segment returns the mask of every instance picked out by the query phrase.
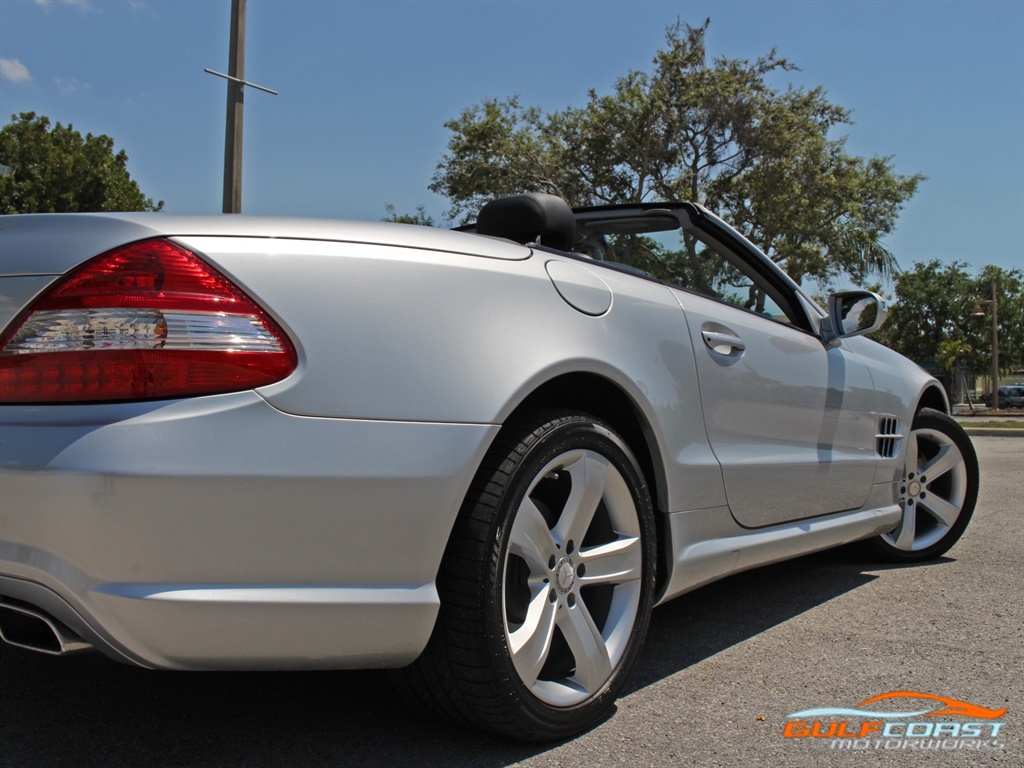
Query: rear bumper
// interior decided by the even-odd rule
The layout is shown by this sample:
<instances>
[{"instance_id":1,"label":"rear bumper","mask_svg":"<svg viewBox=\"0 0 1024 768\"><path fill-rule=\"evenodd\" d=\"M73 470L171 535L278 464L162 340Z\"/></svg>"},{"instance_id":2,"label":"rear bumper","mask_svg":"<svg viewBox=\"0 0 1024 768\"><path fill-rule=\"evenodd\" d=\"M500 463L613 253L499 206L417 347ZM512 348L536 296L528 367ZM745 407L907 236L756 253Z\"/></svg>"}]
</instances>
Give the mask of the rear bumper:
<instances>
[{"instance_id":1,"label":"rear bumper","mask_svg":"<svg viewBox=\"0 0 1024 768\"><path fill-rule=\"evenodd\" d=\"M495 434L497 426L307 418L283 414L252 392L161 403L0 409L0 595L39 608L109 655L147 667L190 669L399 667L418 656L430 635L439 605L434 580L451 528L474 471Z\"/></svg>"}]
</instances>

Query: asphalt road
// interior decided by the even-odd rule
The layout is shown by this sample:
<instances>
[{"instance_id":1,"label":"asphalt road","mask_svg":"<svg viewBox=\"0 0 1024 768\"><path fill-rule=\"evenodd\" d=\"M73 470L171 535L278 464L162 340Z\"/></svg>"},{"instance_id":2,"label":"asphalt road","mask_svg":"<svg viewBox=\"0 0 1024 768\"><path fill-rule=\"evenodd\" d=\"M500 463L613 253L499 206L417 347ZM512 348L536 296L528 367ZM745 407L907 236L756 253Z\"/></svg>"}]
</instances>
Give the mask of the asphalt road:
<instances>
[{"instance_id":1,"label":"asphalt road","mask_svg":"<svg viewBox=\"0 0 1024 768\"><path fill-rule=\"evenodd\" d=\"M880 568L849 550L838 550L734 576L657 609L636 678L610 719L589 733L563 744L540 746L500 741L441 722L397 698L383 673L155 673L121 666L95 654L53 659L5 647L0 654L0 765L22 768L68 767L213 766L226 768L346 766L631 766L871 766L1024 765L1024 438L975 437L983 473L981 497L973 523L960 543L940 562L914 567ZM819 707L851 707L870 697L896 689L929 692L992 708L1008 707L999 736L1004 748L919 750L904 747L835 751L826 739L787 739L782 735L788 712Z\"/></svg>"}]
</instances>

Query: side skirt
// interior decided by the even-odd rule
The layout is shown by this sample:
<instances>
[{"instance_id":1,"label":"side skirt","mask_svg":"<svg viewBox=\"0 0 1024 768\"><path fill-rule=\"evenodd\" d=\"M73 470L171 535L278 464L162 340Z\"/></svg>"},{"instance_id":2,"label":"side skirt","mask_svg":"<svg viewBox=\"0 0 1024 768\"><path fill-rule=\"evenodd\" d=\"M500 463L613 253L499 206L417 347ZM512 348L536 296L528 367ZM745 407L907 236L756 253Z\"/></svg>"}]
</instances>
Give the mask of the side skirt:
<instances>
[{"instance_id":1,"label":"side skirt","mask_svg":"<svg viewBox=\"0 0 1024 768\"><path fill-rule=\"evenodd\" d=\"M752 531L740 528L732 520L727 506L668 514L668 563L670 572L658 604L737 572L835 547L890 531L900 522L901 508L893 501L894 491L892 482L874 486L867 504L863 509L792 522L780 526Z\"/></svg>"}]
</instances>

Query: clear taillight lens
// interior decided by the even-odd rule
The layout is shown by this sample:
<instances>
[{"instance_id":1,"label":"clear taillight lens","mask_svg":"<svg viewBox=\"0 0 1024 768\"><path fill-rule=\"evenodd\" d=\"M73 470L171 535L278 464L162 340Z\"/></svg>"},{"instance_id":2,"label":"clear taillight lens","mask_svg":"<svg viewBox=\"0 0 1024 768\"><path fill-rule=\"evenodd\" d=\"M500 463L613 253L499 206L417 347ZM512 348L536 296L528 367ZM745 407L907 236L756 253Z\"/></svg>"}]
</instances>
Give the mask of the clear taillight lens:
<instances>
[{"instance_id":1,"label":"clear taillight lens","mask_svg":"<svg viewBox=\"0 0 1024 768\"><path fill-rule=\"evenodd\" d=\"M0 339L0 403L47 403L126 400L193 396L255 388L281 380L295 370L297 359L293 345L279 326L240 289L190 251L167 240L149 240L116 249L91 260L56 282L18 317Z\"/></svg>"}]
</instances>

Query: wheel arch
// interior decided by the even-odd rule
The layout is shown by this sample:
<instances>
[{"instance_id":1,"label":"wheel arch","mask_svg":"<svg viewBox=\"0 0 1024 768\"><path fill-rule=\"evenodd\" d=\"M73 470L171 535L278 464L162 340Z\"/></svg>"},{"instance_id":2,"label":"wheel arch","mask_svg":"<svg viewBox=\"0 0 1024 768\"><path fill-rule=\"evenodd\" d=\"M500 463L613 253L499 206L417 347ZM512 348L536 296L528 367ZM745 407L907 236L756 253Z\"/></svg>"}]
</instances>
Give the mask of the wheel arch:
<instances>
[{"instance_id":1,"label":"wheel arch","mask_svg":"<svg viewBox=\"0 0 1024 768\"><path fill-rule=\"evenodd\" d=\"M948 399L942 387L936 382L926 387L919 397L914 413L918 413L923 408L930 408L949 415L951 411Z\"/></svg>"}]
</instances>

